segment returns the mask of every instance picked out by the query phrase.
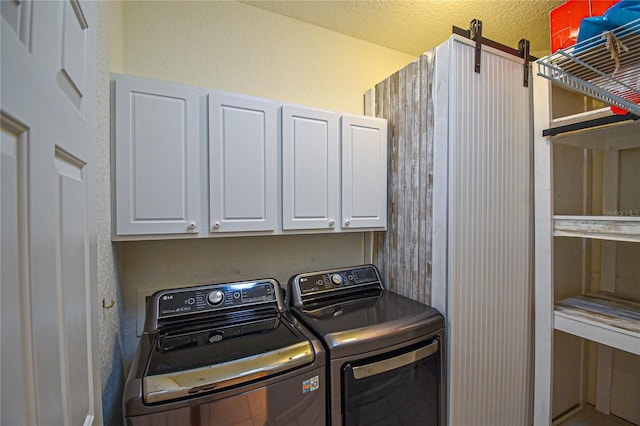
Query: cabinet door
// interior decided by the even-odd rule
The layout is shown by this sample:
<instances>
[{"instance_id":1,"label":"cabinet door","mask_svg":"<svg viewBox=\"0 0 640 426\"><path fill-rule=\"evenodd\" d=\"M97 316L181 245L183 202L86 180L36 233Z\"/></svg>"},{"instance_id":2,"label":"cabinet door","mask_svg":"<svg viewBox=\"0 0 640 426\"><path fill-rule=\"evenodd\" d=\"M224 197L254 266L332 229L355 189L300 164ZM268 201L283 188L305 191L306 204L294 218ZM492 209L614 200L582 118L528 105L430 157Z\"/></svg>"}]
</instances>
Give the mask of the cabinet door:
<instances>
[{"instance_id":1,"label":"cabinet door","mask_svg":"<svg viewBox=\"0 0 640 426\"><path fill-rule=\"evenodd\" d=\"M302 107L284 105L282 111L282 141L283 229L317 229L330 230L335 228L339 204L339 114Z\"/></svg>"},{"instance_id":2,"label":"cabinet door","mask_svg":"<svg viewBox=\"0 0 640 426\"><path fill-rule=\"evenodd\" d=\"M115 131L114 150L116 235L148 234L166 234L197 233L201 222L201 198L200 139L199 118L200 114L199 91L195 88L134 77L115 76Z\"/></svg>"},{"instance_id":3,"label":"cabinet door","mask_svg":"<svg viewBox=\"0 0 640 426\"><path fill-rule=\"evenodd\" d=\"M271 231L276 230L276 221L278 197L277 176L277 104L272 101L231 94L213 93L209 95L209 169L210 191L210 231L215 232Z\"/></svg>"},{"instance_id":4,"label":"cabinet door","mask_svg":"<svg viewBox=\"0 0 640 426\"><path fill-rule=\"evenodd\" d=\"M342 227L347 229L356 228L377 228L386 229L387 221L387 120L371 117L342 115Z\"/></svg>"}]
</instances>

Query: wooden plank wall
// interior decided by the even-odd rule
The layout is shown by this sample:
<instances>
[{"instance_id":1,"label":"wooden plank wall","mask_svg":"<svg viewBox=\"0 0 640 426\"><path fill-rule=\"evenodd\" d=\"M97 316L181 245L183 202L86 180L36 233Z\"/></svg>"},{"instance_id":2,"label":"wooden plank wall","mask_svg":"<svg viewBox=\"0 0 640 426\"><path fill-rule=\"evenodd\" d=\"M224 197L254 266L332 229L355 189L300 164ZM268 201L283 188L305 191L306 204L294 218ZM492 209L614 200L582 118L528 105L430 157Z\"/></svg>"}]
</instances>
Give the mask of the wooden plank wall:
<instances>
[{"instance_id":1,"label":"wooden plank wall","mask_svg":"<svg viewBox=\"0 0 640 426\"><path fill-rule=\"evenodd\" d=\"M375 115L387 119L389 124L388 175L388 230L383 233L375 233L373 259L379 268L387 288L418 301L431 304L431 257L433 164L433 135L434 117L432 89L435 50L431 50L375 87Z\"/></svg>"}]
</instances>

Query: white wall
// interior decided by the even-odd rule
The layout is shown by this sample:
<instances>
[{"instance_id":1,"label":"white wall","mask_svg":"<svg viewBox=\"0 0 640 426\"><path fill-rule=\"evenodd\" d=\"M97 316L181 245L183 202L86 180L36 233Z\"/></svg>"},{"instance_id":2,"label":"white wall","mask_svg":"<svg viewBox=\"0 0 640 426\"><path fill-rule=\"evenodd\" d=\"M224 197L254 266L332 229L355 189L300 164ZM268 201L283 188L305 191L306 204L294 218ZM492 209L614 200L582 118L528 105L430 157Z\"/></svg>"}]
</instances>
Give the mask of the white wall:
<instances>
[{"instance_id":1,"label":"white wall","mask_svg":"<svg viewBox=\"0 0 640 426\"><path fill-rule=\"evenodd\" d=\"M114 60L113 71L258 96L322 108L363 114L363 93L376 83L414 59L408 55L362 41L236 2L146 1L126 1L124 5L122 70ZM136 328L138 318L143 314L139 302L153 289L266 277L272 277L284 284L293 273L362 263L364 259L363 233L336 235L259 237L114 243L117 278L122 295L124 359L129 364L137 345ZM108 181L102 180L100 184L100 209L106 215ZM104 270L115 268L108 249L101 253ZM113 334L115 329L111 325L107 328ZM102 158L109 154L103 149Z\"/></svg>"}]
</instances>

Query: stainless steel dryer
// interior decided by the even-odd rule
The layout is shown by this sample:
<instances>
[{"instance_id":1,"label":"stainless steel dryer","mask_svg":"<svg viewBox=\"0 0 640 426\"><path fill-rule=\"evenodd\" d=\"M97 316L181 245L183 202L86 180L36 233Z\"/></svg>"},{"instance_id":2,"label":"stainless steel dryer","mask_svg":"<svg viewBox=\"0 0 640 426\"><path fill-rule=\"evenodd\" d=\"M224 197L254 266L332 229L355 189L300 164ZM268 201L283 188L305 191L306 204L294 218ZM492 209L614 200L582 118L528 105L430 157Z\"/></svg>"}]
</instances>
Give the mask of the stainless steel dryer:
<instances>
[{"instance_id":1,"label":"stainless steel dryer","mask_svg":"<svg viewBox=\"0 0 640 426\"><path fill-rule=\"evenodd\" d=\"M289 302L292 312L323 341L328 353L327 367L329 380L328 397L328 417L332 425L445 425L445 384L444 351L445 333L443 316L433 308L385 289L377 269L372 264L339 269L305 273L294 276L289 281Z\"/></svg>"},{"instance_id":2,"label":"stainless steel dryer","mask_svg":"<svg viewBox=\"0 0 640 426\"><path fill-rule=\"evenodd\" d=\"M242 424L265 425L326 425L325 354L322 344L290 315L283 301L280 286L274 279L257 280L177 289L157 292L148 300L145 325L125 388L122 404L127 425L233 425Z\"/></svg>"}]
</instances>

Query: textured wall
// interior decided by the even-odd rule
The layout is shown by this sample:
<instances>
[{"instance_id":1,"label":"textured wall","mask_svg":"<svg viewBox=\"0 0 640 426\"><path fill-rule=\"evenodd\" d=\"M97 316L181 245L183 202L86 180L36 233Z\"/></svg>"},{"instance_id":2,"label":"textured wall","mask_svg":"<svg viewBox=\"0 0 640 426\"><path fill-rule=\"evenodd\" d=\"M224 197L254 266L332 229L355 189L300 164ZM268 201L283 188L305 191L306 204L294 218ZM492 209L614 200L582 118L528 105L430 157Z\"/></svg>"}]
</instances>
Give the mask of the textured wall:
<instances>
[{"instance_id":1,"label":"textured wall","mask_svg":"<svg viewBox=\"0 0 640 426\"><path fill-rule=\"evenodd\" d=\"M323 108L353 113L363 113L363 93L376 83L415 58L407 55L236 2L124 2L124 28L123 73L264 97ZM359 233L337 235L225 238L187 241L121 242L116 247L117 274L123 299L123 342L126 365L130 361L137 342L135 334L137 319L142 313L137 301L152 289L272 276L284 283L294 273L362 263L364 259L363 235Z\"/></svg>"},{"instance_id":2,"label":"textured wall","mask_svg":"<svg viewBox=\"0 0 640 426\"><path fill-rule=\"evenodd\" d=\"M415 58L408 55L236 2L125 2L125 73L254 95L317 107L362 114L364 92Z\"/></svg>"},{"instance_id":3,"label":"textured wall","mask_svg":"<svg viewBox=\"0 0 640 426\"><path fill-rule=\"evenodd\" d=\"M98 2L97 67L97 147L96 154L97 176L97 261L98 290L100 301L104 298L108 304L112 299L116 302L112 309L103 309L99 322L100 358L101 377L103 392L103 418L105 424L120 423L121 391L124 380L124 367L122 361L122 338L120 330L120 318L122 314L122 306L115 272L113 251L111 241L110 184L110 133L109 116L110 100L109 89L110 73L120 71L122 67L123 2Z\"/></svg>"},{"instance_id":4,"label":"textured wall","mask_svg":"<svg viewBox=\"0 0 640 426\"><path fill-rule=\"evenodd\" d=\"M331 235L265 236L257 237L159 241L122 242L116 244L116 255L118 260L120 282L123 292L124 308L124 336L125 358L128 366L132 358L137 344L136 327L143 316L143 301L145 297L160 289L262 278L274 278L285 287L289 277L297 273L359 264L363 263L363 240L361 232Z\"/></svg>"}]
</instances>

